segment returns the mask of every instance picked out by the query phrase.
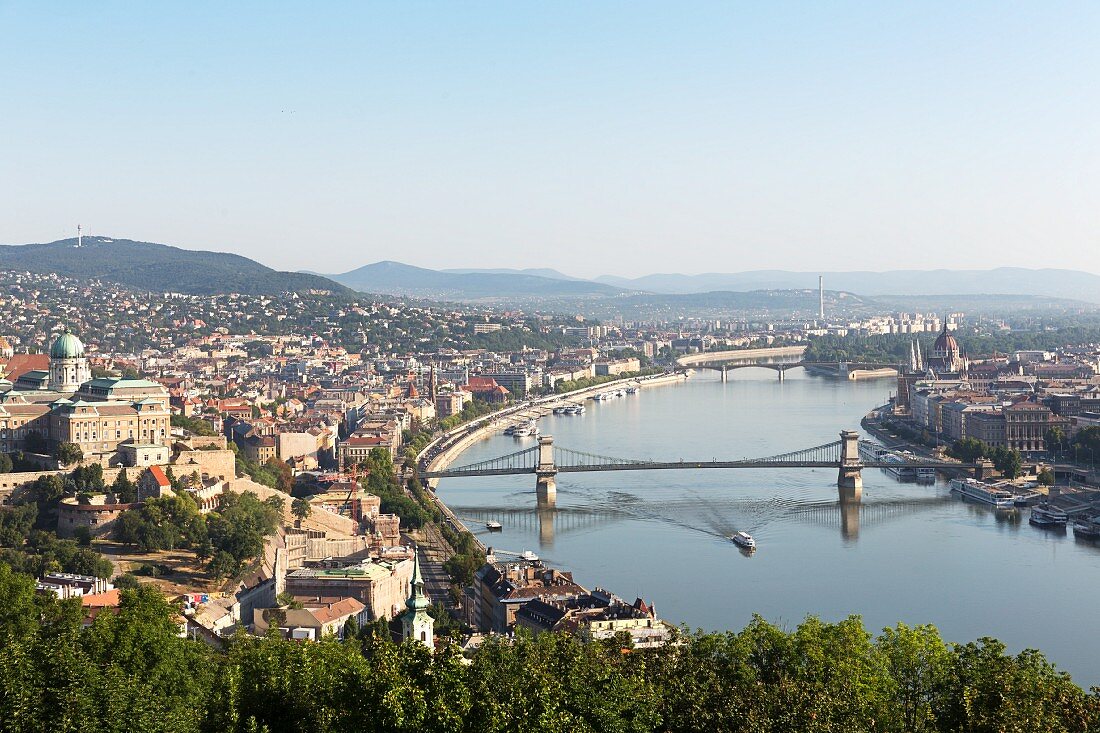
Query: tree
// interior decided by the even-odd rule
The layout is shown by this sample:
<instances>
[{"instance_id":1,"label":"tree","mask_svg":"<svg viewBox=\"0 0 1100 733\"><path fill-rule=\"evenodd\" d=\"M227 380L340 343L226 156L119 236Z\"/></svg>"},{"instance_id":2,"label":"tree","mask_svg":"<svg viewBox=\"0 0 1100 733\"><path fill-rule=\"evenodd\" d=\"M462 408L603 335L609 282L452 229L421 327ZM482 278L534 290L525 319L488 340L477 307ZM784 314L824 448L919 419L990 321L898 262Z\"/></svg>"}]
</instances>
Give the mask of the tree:
<instances>
[{"instance_id":1,"label":"tree","mask_svg":"<svg viewBox=\"0 0 1100 733\"><path fill-rule=\"evenodd\" d=\"M972 463L987 455L988 446L978 439L968 437L957 441L951 446L950 453L952 456L965 463Z\"/></svg>"},{"instance_id":2,"label":"tree","mask_svg":"<svg viewBox=\"0 0 1100 733\"><path fill-rule=\"evenodd\" d=\"M291 507L291 511L293 515L300 522L308 518L312 512L312 506L309 501L302 497L298 497L293 500Z\"/></svg>"},{"instance_id":3,"label":"tree","mask_svg":"<svg viewBox=\"0 0 1100 733\"><path fill-rule=\"evenodd\" d=\"M1040 485L1049 486L1053 485L1055 482L1055 475L1049 468L1045 468L1040 471L1037 477L1037 480Z\"/></svg>"},{"instance_id":4,"label":"tree","mask_svg":"<svg viewBox=\"0 0 1100 733\"><path fill-rule=\"evenodd\" d=\"M13 467L13 462L10 456L5 453L0 453L0 473L8 473L12 471Z\"/></svg>"},{"instance_id":5,"label":"tree","mask_svg":"<svg viewBox=\"0 0 1100 733\"><path fill-rule=\"evenodd\" d=\"M116 499L119 503L132 503L137 501L137 487L135 483L129 479L125 466L119 470L118 475L111 486L111 492L115 495Z\"/></svg>"},{"instance_id":6,"label":"tree","mask_svg":"<svg viewBox=\"0 0 1100 733\"><path fill-rule=\"evenodd\" d=\"M1068 445L1068 439L1063 429L1057 426L1053 426L1046 431L1045 436L1045 444L1048 451L1055 452L1065 450Z\"/></svg>"},{"instance_id":7,"label":"tree","mask_svg":"<svg viewBox=\"0 0 1100 733\"><path fill-rule=\"evenodd\" d=\"M83 453L80 447L74 443L68 442L63 442L58 445L55 456L61 465L69 465L79 462L83 459Z\"/></svg>"}]
</instances>

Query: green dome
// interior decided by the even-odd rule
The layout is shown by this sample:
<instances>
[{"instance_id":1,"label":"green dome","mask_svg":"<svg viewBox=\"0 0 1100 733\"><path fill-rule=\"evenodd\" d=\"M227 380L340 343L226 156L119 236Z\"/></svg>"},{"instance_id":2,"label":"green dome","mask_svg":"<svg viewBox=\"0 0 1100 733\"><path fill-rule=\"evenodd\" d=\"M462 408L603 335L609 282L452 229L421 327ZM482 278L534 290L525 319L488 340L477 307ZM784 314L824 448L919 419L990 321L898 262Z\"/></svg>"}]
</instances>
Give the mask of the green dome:
<instances>
[{"instance_id":1,"label":"green dome","mask_svg":"<svg viewBox=\"0 0 1100 733\"><path fill-rule=\"evenodd\" d=\"M52 345L50 351L50 359L64 359L79 358L84 356L84 347L81 341L75 336L70 333L64 333L57 338Z\"/></svg>"}]
</instances>

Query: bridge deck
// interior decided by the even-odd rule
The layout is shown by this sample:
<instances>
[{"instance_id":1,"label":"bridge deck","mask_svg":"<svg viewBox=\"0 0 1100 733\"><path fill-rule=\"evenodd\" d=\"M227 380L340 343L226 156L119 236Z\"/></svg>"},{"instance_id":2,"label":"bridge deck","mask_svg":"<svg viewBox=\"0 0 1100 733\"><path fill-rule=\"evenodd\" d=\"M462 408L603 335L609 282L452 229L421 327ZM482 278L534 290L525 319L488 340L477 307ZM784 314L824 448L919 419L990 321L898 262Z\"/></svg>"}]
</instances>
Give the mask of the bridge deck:
<instances>
[{"instance_id":1,"label":"bridge deck","mask_svg":"<svg viewBox=\"0 0 1100 733\"><path fill-rule=\"evenodd\" d=\"M651 470L744 469L807 468L830 468L839 470L841 463L837 461L780 461L764 462L745 460L739 461L701 461L645 462L606 464L568 465L554 466L558 473ZM931 468L941 470L974 470L980 468L979 464L930 461L914 461L903 464L879 461L844 464L848 468ZM457 469L422 473L424 479L481 476L535 474L537 469L526 466L491 468L469 470Z\"/></svg>"}]
</instances>

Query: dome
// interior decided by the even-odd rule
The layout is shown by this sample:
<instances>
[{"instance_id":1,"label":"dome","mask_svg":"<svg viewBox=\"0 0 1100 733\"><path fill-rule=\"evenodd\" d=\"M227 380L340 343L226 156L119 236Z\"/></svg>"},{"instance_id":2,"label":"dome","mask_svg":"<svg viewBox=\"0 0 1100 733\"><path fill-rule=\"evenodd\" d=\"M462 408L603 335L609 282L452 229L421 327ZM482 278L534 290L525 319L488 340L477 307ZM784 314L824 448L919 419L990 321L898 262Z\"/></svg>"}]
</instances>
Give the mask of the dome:
<instances>
[{"instance_id":1,"label":"dome","mask_svg":"<svg viewBox=\"0 0 1100 733\"><path fill-rule=\"evenodd\" d=\"M79 358L84 356L84 347L81 341L75 336L70 333L64 333L57 338L52 345L50 351L50 359L64 359Z\"/></svg>"},{"instance_id":2,"label":"dome","mask_svg":"<svg viewBox=\"0 0 1100 733\"><path fill-rule=\"evenodd\" d=\"M952 352L957 353L959 349L956 339L948 332L946 325L934 343L934 351L942 353L948 353Z\"/></svg>"}]
</instances>

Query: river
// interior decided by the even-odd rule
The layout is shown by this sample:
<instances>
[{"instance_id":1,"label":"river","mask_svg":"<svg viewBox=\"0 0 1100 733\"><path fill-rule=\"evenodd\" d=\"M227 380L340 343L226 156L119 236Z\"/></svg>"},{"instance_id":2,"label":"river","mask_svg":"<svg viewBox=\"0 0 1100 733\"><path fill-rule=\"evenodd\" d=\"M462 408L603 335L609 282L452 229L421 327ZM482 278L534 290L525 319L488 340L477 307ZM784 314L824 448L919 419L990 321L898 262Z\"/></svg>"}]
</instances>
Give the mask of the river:
<instances>
[{"instance_id":1,"label":"river","mask_svg":"<svg viewBox=\"0 0 1100 733\"><path fill-rule=\"evenodd\" d=\"M739 630L756 614L791 628L811 613L829 621L858 613L872 632L899 622L936 625L947 640L963 642L993 635L1014 651L1036 647L1084 686L1100 684L1096 602L1100 579L1100 547L1075 540L1071 531L1056 533L1029 526L1025 512L995 512L952 495L943 481L933 487L901 482L878 470L865 470L862 506L844 511L837 505L836 471L798 469L692 470L559 474L556 510L536 510L534 476L445 479L439 484L438 495L489 545L509 551L533 550L551 566L570 571L581 585L605 587L632 602L637 595L655 604L662 619L706 630ZM860 417L890 396L892 381L837 381L792 370L781 383L772 370L733 371L725 384L712 372L699 373L686 383L653 388L611 402L587 402L584 416L549 416L539 422L544 434L553 434L556 446L619 457L663 460L761 457L836 441L840 429L859 429ZM455 462L455 466L513 452L535 442L498 435L473 445ZM760 547L747 557L726 538L737 529L753 534ZM502 522L503 532L490 534L482 529L487 519Z\"/></svg>"}]
</instances>

